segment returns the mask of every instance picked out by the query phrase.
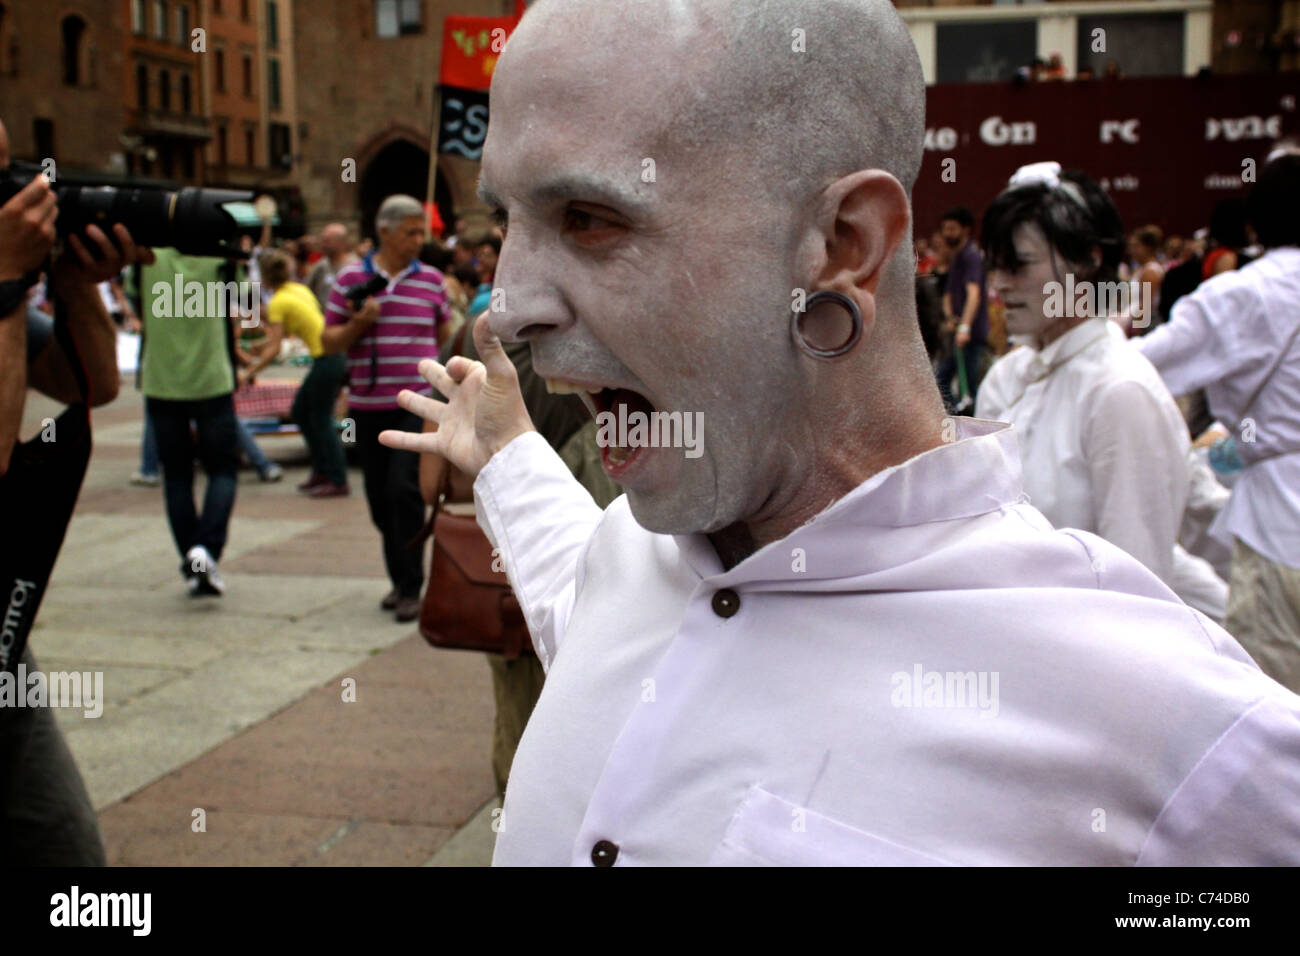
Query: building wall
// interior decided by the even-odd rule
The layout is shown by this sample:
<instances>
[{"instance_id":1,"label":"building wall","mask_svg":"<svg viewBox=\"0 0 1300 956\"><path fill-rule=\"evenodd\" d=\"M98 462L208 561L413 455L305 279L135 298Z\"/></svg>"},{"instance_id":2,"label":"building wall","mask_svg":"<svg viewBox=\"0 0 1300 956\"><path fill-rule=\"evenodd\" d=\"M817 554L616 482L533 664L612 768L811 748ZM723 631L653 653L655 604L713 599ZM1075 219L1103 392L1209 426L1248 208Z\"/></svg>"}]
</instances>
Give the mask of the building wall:
<instances>
[{"instance_id":1,"label":"building wall","mask_svg":"<svg viewBox=\"0 0 1300 956\"><path fill-rule=\"evenodd\" d=\"M49 121L53 143L53 157L60 166L81 171L110 169L123 149L117 139L122 127L122 83L125 57L121 0L0 0L0 118L6 125L14 158L33 162L46 158L37 148L36 121ZM79 16L87 23L81 42L77 85L67 85L63 80L61 23L68 16Z\"/></svg>"},{"instance_id":2,"label":"building wall","mask_svg":"<svg viewBox=\"0 0 1300 956\"><path fill-rule=\"evenodd\" d=\"M213 135L205 150L210 180L215 184L235 186L250 185L257 181L266 164L265 125L262 118L262 65L258 55L259 35L256 2L241 5L240 0L205 0L204 25L208 32L205 65L205 89L210 98ZM244 57L248 57L251 71L251 84L245 92L242 66ZM252 156L248 155L245 139L252 134ZM226 145L225 162L221 155L222 129Z\"/></svg>"},{"instance_id":3,"label":"building wall","mask_svg":"<svg viewBox=\"0 0 1300 956\"><path fill-rule=\"evenodd\" d=\"M170 0L160 6L157 0L145 0L143 30L139 30L133 17L136 0L120 0L118 8L126 46L122 75L121 103L123 107L125 132L131 141L127 147L127 167L130 172L190 183L202 183L204 178L202 148L210 134L202 88L201 55L193 50L192 31L201 24L200 0ZM147 79L147 107L139 106L139 72L142 68ZM187 10L187 24L183 36L177 12ZM183 87L188 81L190 92L189 109L185 109ZM164 88L170 90L164 106ZM165 20L160 29L159 12Z\"/></svg>"},{"instance_id":4,"label":"building wall","mask_svg":"<svg viewBox=\"0 0 1300 956\"><path fill-rule=\"evenodd\" d=\"M443 18L447 15L504 16L513 12L513 0L422 0L422 31L416 35L376 38L373 0L293 0L296 43L297 110L300 128L301 178L310 229L336 218L358 228L362 177L367 165L394 140L405 140L427 152L434 121L435 90L440 62ZM477 163L449 162L447 157L439 157L436 165L458 212L479 206L474 196ZM357 183L342 182L342 164L345 159L355 160Z\"/></svg>"}]
</instances>

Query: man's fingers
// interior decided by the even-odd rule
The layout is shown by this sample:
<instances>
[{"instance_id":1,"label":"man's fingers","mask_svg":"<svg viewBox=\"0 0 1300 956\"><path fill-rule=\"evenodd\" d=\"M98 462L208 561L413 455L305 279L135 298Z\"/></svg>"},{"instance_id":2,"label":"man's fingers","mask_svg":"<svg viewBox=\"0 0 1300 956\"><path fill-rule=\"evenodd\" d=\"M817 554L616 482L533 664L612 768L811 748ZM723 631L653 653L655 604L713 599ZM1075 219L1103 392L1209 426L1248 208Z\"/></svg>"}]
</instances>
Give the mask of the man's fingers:
<instances>
[{"instance_id":1,"label":"man's fingers","mask_svg":"<svg viewBox=\"0 0 1300 956\"><path fill-rule=\"evenodd\" d=\"M84 265L88 267L93 266L93 258L80 240L76 235L68 235L68 244L77 258Z\"/></svg>"},{"instance_id":2,"label":"man's fingers","mask_svg":"<svg viewBox=\"0 0 1300 956\"><path fill-rule=\"evenodd\" d=\"M496 379L516 375L513 364L506 354L499 338L492 332L489 322L489 313L486 312L476 320L473 330L474 340L482 362L486 366L489 379Z\"/></svg>"},{"instance_id":3,"label":"man's fingers","mask_svg":"<svg viewBox=\"0 0 1300 956\"><path fill-rule=\"evenodd\" d=\"M418 452L436 452L436 438L437 432L420 433L397 430L383 430L378 437L380 443L393 449Z\"/></svg>"},{"instance_id":4,"label":"man's fingers","mask_svg":"<svg viewBox=\"0 0 1300 956\"><path fill-rule=\"evenodd\" d=\"M481 363L475 361L463 356L452 356L445 367L451 381L457 385L463 383L471 371Z\"/></svg>"},{"instance_id":5,"label":"man's fingers","mask_svg":"<svg viewBox=\"0 0 1300 956\"><path fill-rule=\"evenodd\" d=\"M449 374L447 369L435 360L425 359L418 364L418 371L427 382L442 394L449 399L458 386L458 382Z\"/></svg>"},{"instance_id":6,"label":"man's fingers","mask_svg":"<svg viewBox=\"0 0 1300 956\"><path fill-rule=\"evenodd\" d=\"M441 423L443 414L447 408L446 404L408 390L404 390L398 393L397 399L399 406L429 421Z\"/></svg>"},{"instance_id":7,"label":"man's fingers","mask_svg":"<svg viewBox=\"0 0 1300 956\"><path fill-rule=\"evenodd\" d=\"M117 245L120 250L124 263L133 263L138 256L137 249L128 229L125 225L119 223L114 225L113 232L117 240Z\"/></svg>"}]
</instances>

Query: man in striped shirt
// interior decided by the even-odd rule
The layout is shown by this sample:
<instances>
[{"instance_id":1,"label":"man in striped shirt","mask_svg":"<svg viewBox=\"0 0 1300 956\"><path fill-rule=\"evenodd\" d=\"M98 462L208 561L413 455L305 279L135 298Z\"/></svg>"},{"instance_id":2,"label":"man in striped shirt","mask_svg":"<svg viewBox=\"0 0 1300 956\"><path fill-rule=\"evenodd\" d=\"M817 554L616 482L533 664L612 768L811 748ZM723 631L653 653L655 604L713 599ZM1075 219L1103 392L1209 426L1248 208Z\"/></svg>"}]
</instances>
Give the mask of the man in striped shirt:
<instances>
[{"instance_id":1,"label":"man in striped shirt","mask_svg":"<svg viewBox=\"0 0 1300 956\"><path fill-rule=\"evenodd\" d=\"M393 195L381 204L376 221L379 249L339 272L329 296L322 342L325 353L346 353L349 378L349 414L356 424L355 438L364 474L364 485L372 520L382 534L384 558L393 589L381 602L382 609L394 611L399 623L417 618L423 580L422 549L406 547L422 528L425 508L418 484L418 455L381 446L377 435L386 429L420 432L423 420L399 407L395 396L405 388L430 396L430 385L418 374L417 365L424 358L436 359L448 331L450 311L441 273L416 259L426 237L427 220L423 205L411 196ZM377 273L389 281L386 287L354 311L345 295L348 289L370 281Z\"/></svg>"}]
</instances>

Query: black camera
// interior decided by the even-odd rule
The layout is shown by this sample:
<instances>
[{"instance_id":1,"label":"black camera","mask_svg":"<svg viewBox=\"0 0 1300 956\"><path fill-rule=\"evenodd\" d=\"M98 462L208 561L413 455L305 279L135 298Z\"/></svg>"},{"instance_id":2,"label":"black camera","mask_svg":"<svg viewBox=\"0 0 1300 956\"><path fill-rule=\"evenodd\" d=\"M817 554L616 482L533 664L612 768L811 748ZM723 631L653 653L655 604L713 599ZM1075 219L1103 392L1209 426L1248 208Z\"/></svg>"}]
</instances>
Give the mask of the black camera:
<instances>
[{"instance_id":1,"label":"black camera","mask_svg":"<svg viewBox=\"0 0 1300 956\"><path fill-rule=\"evenodd\" d=\"M111 227L118 222L126 226L136 244L147 247L173 247L183 254L232 258L244 257L237 244L238 227L233 215L222 207L226 203L251 200L251 192L188 187L173 191L152 187L119 187L59 173L58 183L52 186L58 201L57 233L61 236L76 234L98 258L99 246L86 240L83 229L90 224L98 225L112 241ZM44 172L41 166L13 161L0 175L0 206Z\"/></svg>"},{"instance_id":2,"label":"black camera","mask_svg":"<svg viewBox=\"0 0 1300 956\"><path fill-rule=\"evenodd\" d=\"M343 293L354 311L361 308L366 299L382 291L387 287L388 281L383 275L376 273L366 281L346 288Z\"/></svg>"}]
</instances>

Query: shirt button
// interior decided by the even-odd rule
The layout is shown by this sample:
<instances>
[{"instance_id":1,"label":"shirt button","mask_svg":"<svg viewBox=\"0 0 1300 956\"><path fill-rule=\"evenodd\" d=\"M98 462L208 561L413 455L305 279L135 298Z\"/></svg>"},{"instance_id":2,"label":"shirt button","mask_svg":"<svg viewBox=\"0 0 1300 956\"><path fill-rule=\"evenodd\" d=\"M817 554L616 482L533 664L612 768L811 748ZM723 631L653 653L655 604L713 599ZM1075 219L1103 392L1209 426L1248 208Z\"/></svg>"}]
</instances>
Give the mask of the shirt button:
<instances>
[{"instance_id":1,"label":"shirt button","mask_svg":"<svg viewBox=\"0 0 1300 956\"><path fill-rule=\"evenodd\" d=\"M738 612L740 605L740 598L734 590L728 589L721 589L713 593L712 600L712 609L719 617L729 618Z\"/></svg>"},{"instance_id":2,"label":"shirt button","mask_svg":"<svg viewBox=\"0 0 1300 956\"><path fill-rule=\"evenodd\" d=\"M591 852L591 857L594 867L613 867L619 851L618 845L608 840L601 840L594 845Z\"/></svg>"}]
</instances>

